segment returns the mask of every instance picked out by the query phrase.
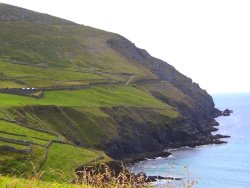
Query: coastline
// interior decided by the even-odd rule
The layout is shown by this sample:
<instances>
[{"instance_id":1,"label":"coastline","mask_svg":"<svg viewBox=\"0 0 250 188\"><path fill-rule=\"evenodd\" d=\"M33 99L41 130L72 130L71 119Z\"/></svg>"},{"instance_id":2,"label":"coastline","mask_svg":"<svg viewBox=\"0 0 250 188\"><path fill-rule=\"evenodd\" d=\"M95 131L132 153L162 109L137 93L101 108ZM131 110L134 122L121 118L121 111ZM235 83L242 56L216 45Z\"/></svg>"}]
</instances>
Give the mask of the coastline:
<instances>
[{"instance_id":1,"label":"coastline","mask_svg":"<svg viewBox=\"0 0 250 188\"><path fill-rule=\"evenodd\" d=\"M230 138L230 136L228 135L224 135L218 134L213 136L212 135L212 139L206 142L195 141L193 142L185 143L174 145L173 145L170 147L166 148L162 151L161 152L149 153L138 154L131 157L132 158L127 158L119 161L126 165L132 165L138 162L150 159L154 159L160 157L168 157L172 154L171 151L171 150L178 149L186 147L194 148L200 146L215 144L217 145L221 144L225 144L228 142L220 140L221 139L226 138Z\"/></svg>"},{"instance_id":2,"label":"coastline","mask_svg":"<svg viewBox=\"0 0 250 188\"><path fill-rule=\"evenodd\" d=\"M144 171L137 174L132 173L128 170L127 169L128 166L131 166L138 162L153 159L155 159L159 157L164 158L171 156L171 150L174 150L186 147L193 148L200 146L202 146L214 144L218 145L221 144L226 144L227 142L223 140L219 140L225 138L230 138L230 136L228 135L217 134L213 135L212 132L215 132L219 130L216 126L219 126L219 123L214 119L213 123L209 124L210 130L208 135L197 140L190 141L186 142L178 142L170 144L167 145L162 151L154 152L147 152L135 154L131 154L128 158L126 158L119 160L115 160L105 163L114 173L113 177L114 176L118 176L120 172L125 169L131 177L136 177L143 176L145 180L145 182L154 182L158 180L182 180L182 178L177 177L165 176L167 177L159 176L147 176ZM88 165L84 165L80 167L79 167L75 170L76 174L80 172L89 168L92 170L94 169L97 170L101 168L97 166L103 165L101 164L95 164L94 166ZM230 116L230 113L232 113L232 110L225 109L228 113L225 114L224 111L218 111L218 112L214 118L221 116Z\"/></svg>"},{"instance_id":3,"label":"coastline","mask_svg":"<svg viewBox=\"0 0 250 188\"><path fill-rule=\"evenodd\" d=\"M144 182L150 183L151 182L155 182L159 180L170 180L179 181L184 179L180 177L166 176L162 176L158 175L154 176L149 176L144 172L139 172L138 174L134 174L134 173L129 171L127 167L132 166L136 163L147 160L159 158L166 158L172 155L171 150L179 149L181 148L188 147L192 148L200 146L215 144L221 144L228 143L225 141L220 141L219 138L227 138L231 136L221 135L218 136L215 136L216 140L211 140L211 142L201 143L203 142L195 143L186 143L182 145L176 145L177 147L166 148L165 150L161 152L149 153L138 154L133 156L133 157L121 160L115 160L105 163L105 164L113 173L112 177L113 176L117 178L120 173L125 171L130 177L142 177L144 178ZM84 165L77 168L75 170L76 175L80 178L81 177L81 173L86 172L99 172L101 171L103 167L102 168L103 163L99 163L101 164L89 165ZM76 180L72 180L73 183Z\"/></svg>"},{"instance_id":4,"label":"coastline","mask_svg":"<svg viewBox=\"0 0 250 188\"><path fill-rule=\"evenodd\" d=\"M228 138L232 137L228 135L217 134L209 136L205 142L197 141L190 142L174 145L165 149L163 155L160 154L162 153L155 153L155 155L144 156L146 157L144 158L134 158L134 160L130 160L129 163L126 163L127 162L125 159L125 162L127 166L132 166L136 163L147 160L150 160L158 158L167 158L171 156L171 151L174 151L183 148L193 148L201 146L208 146L213 144L217 145L224 144L228 143L228 142L224 140L219 140L221 139ZM163 177L158 175L156 176L148 176L145 174L149 181L147 182L155 182L159 180L174 180L179 181L177 180L182 180L184 179L179 177L165 176ZM221 111L221 113L216 117L223 116L231 116L229 115L234 111L226 109L225 111ZM210 133L215 132L216 132L220 129L216 128L215 127L215 126L219 126L219 124L216 120L216 123L211 126L215 129ZM226 113L223 112L227 111L226 112ZM147 172L142 172L145 173Z\"/></svg>"},{"instance_id":5,"label":"coastline","mask_svg":"<svg viewBox=\"0 0 250 188\"><path fill-rule=\"evenodd\" d=\"M121 160L117 160L126 165L132 165L138 162L150 159L154 159L158 157L168 157L172 154L171 153L170 151L174 149L178 149L186 147L194 148L200 146L215 144L217 145L221 144L225 144L228 142L220 139L228 138L232 137L228 135L217 134L213 135L212 134L203 140L196 140L189 142L176 143L171 145L168 145L166 148L159 152L145 153L136 154L128 158ZM231 113L233 113L233 110L226 109L223 111L218 110L214 118L216 118L222 116L230 116ZM212 125L209 125L212 127L211 132L216 132L220 129L215 127L219 127L219 123L216 121L214 121Z\"/></svg>"}]
</instances>

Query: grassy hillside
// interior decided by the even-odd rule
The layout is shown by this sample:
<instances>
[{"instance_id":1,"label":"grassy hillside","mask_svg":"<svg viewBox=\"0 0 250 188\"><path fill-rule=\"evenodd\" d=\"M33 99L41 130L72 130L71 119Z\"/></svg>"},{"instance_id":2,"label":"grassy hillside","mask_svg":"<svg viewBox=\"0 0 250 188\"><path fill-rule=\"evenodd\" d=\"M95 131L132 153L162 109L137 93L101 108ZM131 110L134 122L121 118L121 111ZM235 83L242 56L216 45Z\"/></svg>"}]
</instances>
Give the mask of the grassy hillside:
<instances>
[{"instance_id":1,"label":"grassy hillside","mask_svg":"<svg viewBox=\"0 0 250 188\"><path fill-rule=\"evenodd\" d=\"M47 180L60 180L62 174L68 179L72 178L75 169L81 165L97 163L160 151L167 147L184 145L195 142L201 143L211 135L210 123L213 119L214 104L211 97L190 79L180 73L168 64L151 56L144 50L138 48L132 43L123 37L116 34L78 24L55 17L0 3L0 147L0 174L9 175L28 176L37 172L44 172L43 178ZM50 171L61 172L54 174L48 173Z\"/></svg>"},{"instance_id":2,"label":"grassy hillside","mask_svg":"<svg viewBox=\"0 0 250 188\"><path fill-rule=\"evenodd\" d=\"M95 147L119 137L116 123L112 119L108 114L102 112L101 108L108 107L124 106L131 107L139 107L157 109L167 117L174 118L178 118L178 112L172 107L163 103L149 94L130 85L124 83L120 85L108 86L91 86L84 89L70 90L47 90L43 91L43 97L39 99L31 97L5 93L0 93L0 104L1 116L5 121L0 121L0 138L6 138L11 139L7 142L1 141L1 146L8 146L19 150L17 151L4 151L1 155L1 173L19 175L32 173L34 164L36 170L45 171L43 178L50 180L56 179L59 180L63 171L63 179L72 177L75 168L80 165L87 164L92 161L101 157L97 162L107 161L111 159L103 153L95 150L85 149L70 145L59 143L50 143L50 141L61 140L71 143L78 143L85 147ZM39 84L44 84L43 78L48 79L53 78L58 80L67 78L69 83L70 79L81 79L102 78L98 75L96 76L91 73L78 73L74 74L69 71L61 70L46 69L27 65L16 65L9 63L1 63L5 76L19 79L16 83L20 83L20 77L30 77L26 75L32 74L40 78L40 83L34 86L39 88ZM29 141L30 145L25 146L12 143L16 140ZM28 153L23 154L18 151L27 149L31 144L32 150ZM40 129L50 130L57 135L40 132ZM11 88L10 80L4 82L6 87ZM28 84L21 85L12 88L30 87ZM51 170L58 173L51 175ZM43 157L47 151L47 158ZM16 123L11 123L7 121L13 121Z\"/></svg>"},{"instance_id":3,"label":"grassy hillside","mask_svg":"<svg viewBox=\"0 0 250 188\"><path fill-rule=\"evenodd\" d=\"M41 172L44 172L43 177L44 179L49 180L51 181L56 179L60 181L65 181L66 178L69 182L70 181L74 174L74 169L76 169L79 165L80 164L88 164L100 162L107 162L111 160L110 158L106 156L103 152L95 150L89 149L85 149L65 144L53 143L49 149L47 159L41 169Z\"/></svg>"},{"instance_id":4,"label":"grassy hillside","mask_svg":"<svg viewBox=\"0 0 250 188\"><path fill-rule=\"evenodd\" d=\"M2 59L8 62L43 67L43 68L50 67L62 68L70 70L75 70L85 72L95 72L99 71L105 73L105 72L118 74L134 74L143 77L148 77L152 78L157 76L155 76L142 66L133 61L129 61L118 53L108 47L107 40L111 38L118 38L115 34L104 32L103 31L88 27L76 25L71 26L59 25L48 25L25 22L18 22L14 23L7 21L0 23L1 32L0 39L2 42L0 49Z\"/></svg>"},{"instance_id":5,"label":"grassy hillside","mask_svg":"<svg viewBox=\"0 0 250 188\"><path fill-rule=\"evenodd\" d=\"M32 180L23 179L19 178L15 178L0 176L0 186L3 187L12 187L25 188L29 187L49 188L53 187L54 188L93 188L93 186L83 185L75 185L63 183L54 183L37 180L36 179Z\"/></svg>"},{"instance_id":6,"label":"grassy hillside","mask_svg":"<svg viewBox=\"0 0 250 188\"><path fill-rule=\"evenodd\" d=\"M65 173L63 178L68 178L73 177L74 173L74 169L78 167L81 164L85 164L96 159L100 160L99 162L107 161L111 160L103 152L91 149L85 149L81 147L73 145L64 138L60 136L53 134L45 133L38 129L31 129L19 124L1 120L0 123L0 152L1 150L0 159L0 169L1 173L26 176L31 175L33 171L40 172L45 172L44 178L52 180L51 176L45 175L52 169L57 170L61 170ZM60 178L60 174L53 174L53 179L57 179Z\"/></svg>"},{"instance_id":7,"label":"grassy hillside","mask_svg":"<svg viewBox=\"0 0 250 188\"><path fill-rule=\"evenodd\" d=\"M95 87L87 89L79 90L45 91L43 99L37 99L29 97L13 95L5 94L0 94L0 98L3 102L0 104L0 108L7 108L13 106L38 105L45 105L68 106L80 106L89 107L112 106L149 106L159 108L167 108L172 109L167 105L162 103L158 100L154 98L150 95L142 91L130 86L112 86L108 87Z\"/></svg>"}]
</instances>

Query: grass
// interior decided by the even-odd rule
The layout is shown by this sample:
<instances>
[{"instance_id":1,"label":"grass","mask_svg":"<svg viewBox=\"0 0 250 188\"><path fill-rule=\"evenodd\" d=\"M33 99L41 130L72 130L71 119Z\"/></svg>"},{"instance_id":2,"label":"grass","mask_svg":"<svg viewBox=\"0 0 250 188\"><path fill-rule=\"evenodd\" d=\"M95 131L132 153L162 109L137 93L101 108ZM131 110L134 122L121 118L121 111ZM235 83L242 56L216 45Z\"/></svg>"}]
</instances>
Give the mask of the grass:
<instances>
[{"instance_id":1,"label":"grass","mask_svg":"<svg viewBox=\"0 0 250 188\"><path fill-rule=\"evenodd\" d=\"M7 146L14 147L14 148L23 150L28 148L28 146L21 145L19 144L15 144L2 141L0 141L0 146Z\"/></svg>"},{"instance_id":2,"label":"grass","mask_svg":"<svg viewBox=\"0 0 250 188\"><path fill-rule=\"evenodd\" d=\"M35 145L33 145L30 153L24 154L17 153L9 151L4 152L3 150L0 154L0 174L5 174L20 175L24 173L27 175L32 173L32 165L30 161L36 166L38 166L42 160L42 158L44 151L44 147ZM3 131L0 134L0 138L5 138L24 141L31 141L37 144L45 145L49 142L47 141L58 138L56 136L26 128L21 126L17 124L4 121L0 121L0 131ZM10 146L19 149L27 149L28 146L23 146L19 144L6 142L1 142L1 146Z\"/></svg>"},{"instance_id":3,"label":"grass","mask_svg":"<svg viewBox=\"0 0 250 188\"><path fill-rule=\"evenodd\" d=\"M25 179L5 176L0 176L0 186L5 188L10 187L24 188L28 187L50 188L50 187L57 188L115 188L119 187L126 188L132 188L136 187L141 188L145 188L154 187L154 183L148 183L146 177L143 175L135 175L131 174L123 167L119 173L119 174L115 175L109 167L110 166L103 164L98 165L99 170L92 170L84 169L83 171L79 172L81 175L75 178L74 184L65 183L49 182L41 181L42 174L37 174L34 176L30 176L29 179ZM178 182L168 180L163 183L160 187L173 188L177 187L182 188L190 188L194 187L198 182L190 179L189 175L186 176L188 177Z\"/></svg>"},{"instance_id":4,"label":"grass","mask_svg":"<svg viewBox=\"0 0 250 188\"><path fill-rule=\"evenodd\" d=\"M90 82L96 82L99 80L106 80L106 78L98 74L86 72L82 72L62 70L57 68L45 68L33 66L25 65L14 64L1 61L0 64L0 71L5 77L10 78L17 81L8 81L4 80L0 81L0 87L5 88L7 87L12 88L19 88L27 86L36 87L46 87L62 85L62 86L73 85L80 85L86 84ZM22 83L22 84L15 83L17 82Z\"/></svg>"},{"instance_id":5,"label":"grass","mask_svg":"<svg viewBox=\"0 0 250 188\"><path fill-rule=\"evenodd\" d=\"M8 77L14 78L27 77L32 77L39 78L40 80L44 79L49 80L63 81L82 80L99 79L103 79L103 77L99 75L92 73L88 73L72 71L63 70L56 68L51 67L49 68L44 68L32 66L25 65L21 65L9 63L1 62L0 65L0 70Z\"/></svg>"},{"instance_id":6,"label":"grass","mask_svg":"<svg viewBox=\"0 0 250 188\"><path fill-rule=\"evenodd\" d=\"M33 174L33 165L37 168L42 161L42 157L44 152L44 148L40 146L33 145L32 152L27 154L20 153L8 151L1 151L0 158L0 174L10 175L12 176L14 175L26 177ZM9 146L9 142L4 145Z\"/></svg>"},{"instance_id":7,"label":"grass","mask_svg":"<svg viewBox=\"0 0 250 188\"><path fill-rule=\"evenodd\" d=\"M18 88L25 87L25 85L23 85L19 84L14 81L10 80L0 80L0 88L7 88L5 87L12 88Z\"/></svg>"},{"instance_id":8,"label":"grass","mask_svg":"<svg viewBox=\"0 0 250 188\"><path fill-rule=\"evenodd\" d=\"M185 94L177 88L175 87L171 84L167 82L159 82L161 83L149 84L151 83L146 84L138 85L135 87L137 88L144 91L148 93L153 93L157 92L157 93L161 94L162 97L164 97L170 101L174 101L176 103L182 103L191 108L193 104L193 99L189 96Z\"/></svg>"},{"instance_id":9,"label":"grass","mask_svg":"<svg viewBox=\"0 0 250 188\"><path fill-rule=\"evenodd\" d=\"M85 163L98 158L103 157L103 159L99 162L111 160L103 152L96 150L86 149L78 147L71 145L59 143L53 143L49 149L46 161L43 165L43 170L46 169L47 170L51 169L55 171L58 170L61 172L69 172L66 178L72 177L75 168ZM1 151L0 156L0 174L6 174L19 175L19 176L23 174L27 175L32 174L33 170L33 165L37 170L41 163L42 163L45 150L42 146L33 145L31 152L32 153L22 154L9 151ZM3 131L0 134L0 138L7 138L16 140L31 141L35 143L45 145L51 140L56 140L59 138L57 136L37 131L21 126L17 124L4 121L0 121L0 131ZM17 149L27 149L28 146L24 146L14 143L4 142L0 141L0 146L8 146L13 147ZM52 180L52 176L54 179L61 177L54 174L53 176L46 175L43 177Z\"/></svg>"},{"instance_id":10,"label":"grass","mask_svg":"<svg viewBox=\"0 0 250 188\"><path fill-rule=\"evenodd\" d=\"M79 188L91 188L92 186L83 185L83 186L69 184L63 183L57 183L47 182L35 179L31 180L19 178L9 177L4 176L0 176L0 187L5 188L42 188Z\"/></svg>"},{"instance_id":11,"label":"grass","mask_svg":"<svg viewBox=\"0 0 250 188\"><path fill-rule=\"evenodd\" d=\"M31 141L38 144L45 145L50 140L56 140L58 136L52 135L38 131L33 130L28 128L23 127L14 123L10 123L5 121L0 121L0 131L2 131L5 133L0 133L0 137L5 138L7 138L19 140ZM10 134L5 134L8 133ZM16 135L13 135L14 134ZM25 136L22 136L23 135Z\"/></svg>"},{"instance_id":12,"label":"grass","mask_svg":"<svg viewBox=\"0 0 250 188\"><path fill-rule=\"evenodd\" d=\"M42 169L40 170L45 172L43 176L46 180L48 180L53 181L51 180L65 181L65 178L69 180L73 178L74 176L74 170L82 164L88 164L91 162L89 161L94 161L102 156L101 160L95 161L99 163L102 162L106 162L112 160L103 152L89 149L85 149L77 147L71 145L63 144L53 143L49 149L47 159ZM51 170L57 173L50 173L50 169L53 169Z\"/></svg>"},{"instance_id":13,"label":"grass","mask_svg":"<svg viewBox=\"0 0 250 188\"><path fill-rule=\"evenodd\" d=\"M0 94L0 100L4 102L0 103L0 108L5 109L12 108L13 110L9 114L14 114L14 118L21 119L21 121L27 121L31 126L39 128L39 127L56 132L61 135L65 136L69 139L73 140L77 143L79 142L88 146L96 146L101 143L109 141L117 137L117 122L113 122L112 116L101 112L100 108L126 107L136 108L135 113L141 108L147 108L158 111L165 117L173 120L179 116L178 112L170 106L161 102L149 94L133 87L129 85L125 86L115 86L97 87L81 90L50 91L44 92L44 98L40 99L37 99L29 97L6 94ZM139 119L140 113L133 118ZM166 118L162 118L166 121Z\"/></svg>"},{"instance_id":14,"label":"grass","mask_svg":"<svg viewBox=\"0 0 250 188\"><path fill-rule=\"evenodd\" d=\"M17 108L7 112L11 115L13 119L19 119L19 121L24 121L31 126L38 128L41 128L55 132L75 142L76 143L80 143L90 147L96 146L101 143L109 141L112 139L117 138L118 134L117 130L117 126L110 116L101 111L99 108L73 107L40 106L28 106L30 107Z\"/></svg>"},{"instance_id":15,"label":"grass","mask_svg":"<svg viewBox=\"0 0 250 188\"><path fill-rule=\"evenodd\" d=\"M58 92L54 91L45 93L44 100L49 103L55 103L59 106L86 106L90 107L105 106L148 106L162 108L166 107L165 105L151 96L141 91L130 86L115 86L113 87L97 87L89 89L84 90L72 91L62 91Z\"/></svg>"},{"instance_id":16,"label":"grass","mask_svg":"<svg viewBox=\"0 0 250 188\"><path fill-rule=\"evenodd\" d=\"M143 66L137 63L133 59L128 59L122 56L114 50L108 47L106 41L111 38L118 38L115 34L106 32L89 27L76 25L49 25L26 22L21 23L17 22L13 24L10 22L0 22L0 39L3 45L0 46L0 60L2 58L0 70L4 70L3 72L12 77L17 77L32 76L40 78L44 78L54 80L85 80L87 75L91 79L103 79L103 77L90 72L110 72L106 77L113 79L117 79L116 75L113 78L112 74L120 74L124 73L129 74L134 74L143 78L156 78L156 76ZM5 64L8 62L23 63L27 65L19 65L15 68L16 65ZM86 72L81 74L79 73L73 74L74 71L81 71ZM55 67L64 69L61 73ZM27 66L30 65L40 66L40 68ZM65 69L70 70L66 74ZM13 71L10 67L14 67Z\"/></svg>"},{"instance_id":17,"label":"grass","mask_svg":"<svg viewBox=\"0 0 250 188\"><path fill-rule=\"evenodd\" d=\"M0 108L7 108L15 106L36 105L45 105L68 106L80 106L91 107L114 106L145 106L159 108L167 108L171 109L171 107L167 105L156 99L150 95L142 91L131 86L108 86L106 87L96 87L82 90L54 91L48 91L44 93L44 98L38 99L22 96L13 95L9 94L0 94L0 99L1 101Z\"/></svg>"},{"instance_id":18,"label":"grass","mask_svg":"<svg viewBox=\"0 0 250 188\"><path fill-rule=\"evenodd\" d=\"M5 138L9 139L18 140L28 141L41 145L46 145L49 141L50 140L45 140L37 139L32 137L20 136L8 134L2 133L0 133L0 138Z\"/></svg>"},{"instance_id":19,"label":"grass","mask_svg":"<svg viewBox=\"0 0 250 188\"><path fill-rule=\"evenodd\" d=\"M8 4L1 3L0 6L0 10L3 15L7 15L11 14L13 16L17 18L23 17L24 12L28 15L25 20L29 21L38 22L46 24L66 24L64 25L70 24L74 24L74 23L67 20L62 19L55 17L53 17L47 14L43 14L32 11L22 9L22 8L17 7L8 5Z\"/></svg>"},{"instance_id":20,"label":"grass","mask_svg":"<svg viewBox=\"0 0 250 188\"><path fill-rule=\"evenodd\" d=\"M118 86L94 87L82 90L48 91L44 93L44 97L40 99L22 96L7 94L0 94L0 100L4 102L0 103L0 108L5 109L13 119L26 123L33 127L46 129L57 133L76 143L80 143L89 147L95 147L97 146L119 138L117 122L112 118L112 115L102 111L102 108L109 108L120 107L127 108L124 112L123 116L127 116L129 111L134 114L130 117L141 123L148 123L153 126L164 125L172 120L176 119L179 115L177 111L170 106L153 97L152 95L128 85L122 85ZM47 141L35 139L34 137L28 137L27 140L33 141L44 145ZM148 117L145 117L140 111L140 107L142 112L145 107L147 110ZM51 138L47 138L42 135L39 137L47 140L51 140ZM17 139L15 135L11 137ZM154 120L157 115L157 121ZM151 115L149 112L151 108ZM4 127L2 128L8 130Z\"/></svg>"}]
</instances>

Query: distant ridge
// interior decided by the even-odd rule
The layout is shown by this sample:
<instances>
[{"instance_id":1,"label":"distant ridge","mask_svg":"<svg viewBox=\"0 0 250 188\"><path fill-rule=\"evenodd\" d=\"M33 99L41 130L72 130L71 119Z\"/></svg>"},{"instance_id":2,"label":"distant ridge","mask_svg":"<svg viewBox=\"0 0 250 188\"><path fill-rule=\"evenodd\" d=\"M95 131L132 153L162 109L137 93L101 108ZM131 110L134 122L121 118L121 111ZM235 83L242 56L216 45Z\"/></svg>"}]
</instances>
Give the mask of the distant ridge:
<instances>
[{"instance_id":1,"label":"distant ridge","mask_svg":"<svg viewBox=\"0 0 250 188\"><path fill-rule=\"evenodd\" d=\"M48 15L49 14L37 13L37 12L22 8L15 6L10 5L2 3L0 3L0 21L29 21L46 24L53 24L57 25L64 24L62 25L73 24L77 24L73 22L63 19Z\"/></svg>"}]
</instances>

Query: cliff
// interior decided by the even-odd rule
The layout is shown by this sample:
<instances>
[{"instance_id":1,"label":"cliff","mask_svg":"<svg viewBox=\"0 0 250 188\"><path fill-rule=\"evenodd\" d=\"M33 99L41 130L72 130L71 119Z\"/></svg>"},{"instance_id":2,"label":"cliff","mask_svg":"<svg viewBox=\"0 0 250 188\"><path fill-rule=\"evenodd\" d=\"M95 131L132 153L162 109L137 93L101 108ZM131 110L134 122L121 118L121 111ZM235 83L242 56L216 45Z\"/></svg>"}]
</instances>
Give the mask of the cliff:
<instances>
[{"instance_id":1,"label":"cliff","mask_svg":"<svg viewBox=\"0 0 250 188\"><path fill-rule=\"evenodd\" d=\"M215 107L212 97L196 83L186 76L177 71L173 66L152 56L145 50L137 48L133 43L120 35L81 25L59 18L0 3L0 101L0 125L7 121L32 130L41 131L51 134L57 135L59 140L78 147L103 151L113 159L125 159L138 156L143 156L161 152L167 148L183 146L193 146L212 143L222 143L218 140L221 135L212 136L211 132L216 129L217 122L213 119L222 113ZM0 137L7 138L10 133L4 129ZM53 158L53 150L59 149L52 146L51 155L48 155L48 161ZM61 150L67 157L67 150ZM14 128L11 134L16 134ZM25 130L19 134L26 134ZM50 167L49 163L42 163ZM62 143L60 147L65 147ZM36 153L38 159L40 155Z\"/></svg>"}]
</instances>

